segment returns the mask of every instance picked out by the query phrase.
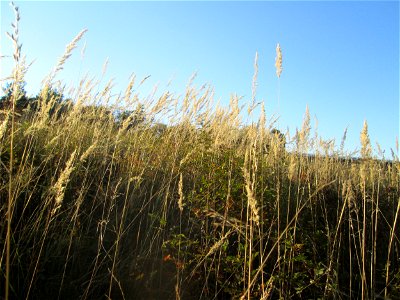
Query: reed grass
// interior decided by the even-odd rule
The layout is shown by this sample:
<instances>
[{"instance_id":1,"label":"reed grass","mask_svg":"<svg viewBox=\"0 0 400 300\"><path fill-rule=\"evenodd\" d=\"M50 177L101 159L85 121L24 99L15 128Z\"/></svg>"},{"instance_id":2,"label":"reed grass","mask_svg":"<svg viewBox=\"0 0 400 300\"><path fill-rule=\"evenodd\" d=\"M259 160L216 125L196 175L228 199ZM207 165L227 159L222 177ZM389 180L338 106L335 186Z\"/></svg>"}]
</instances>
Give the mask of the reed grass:
<instances>
[{"instance_id":1,"label":"reed grass","mask_svg":"<svg viewBox=\"0 0 400 300\"><path fill-rule=\"evenodd\" d=\"M315 299L380 298L395 299L400 297L400 236L399 232L400 196L400 165L397 148L390 160L377 156L370 143L366 121L360 136L361 148L359 159L344 151L346 131L338 151L332 141L325 141L316 132L312 136L309 110L307 106L302 127L292 136L272 130L276 125L262 104L258 123L244 123L241 118L245 113L238 96L231 96L229 108L215 105L211 86L196 88L191 80L181 98L168 92L141 97L137 91L142 83L132 76L124 92L115 98L111 96L112 80L100 90L99 82L85 76L77 87L70 88L71 99L61 98L53 81L85 32L81 32L69 45L54 70L43 82L43 88L30 107L19 109L18 83L23 82L26 69L22 59L18 35L19 10L15 7L16 21L11 39L15 47L12 93L10 106L3 107L0 140L0 235L0 290L5 299L55 299L79 298L84 299ZM256 84L258 68L256 55L252 94L248 115L256 108ZM282 70L282 54L278 43L276 64L278 78Z\"/></svg>"}]
</instances>

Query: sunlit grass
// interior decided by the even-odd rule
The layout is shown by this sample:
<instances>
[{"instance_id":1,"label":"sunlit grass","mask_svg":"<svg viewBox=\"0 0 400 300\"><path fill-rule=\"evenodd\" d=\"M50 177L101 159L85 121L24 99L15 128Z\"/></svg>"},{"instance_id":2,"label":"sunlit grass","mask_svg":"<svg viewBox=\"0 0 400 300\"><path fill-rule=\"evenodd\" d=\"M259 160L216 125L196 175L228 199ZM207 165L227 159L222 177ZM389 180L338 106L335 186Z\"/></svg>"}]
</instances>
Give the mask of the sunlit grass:
<instances>
[{"instance_id":1,"label":"sunlit grass","mask_svg":"<svg viewBox=\"0 0 400 300\"><path fill-rule=\"evenodd\" d=\"M237 97L232 96L228 108L214 107L210 88L196 89L189 83L182 100L167 92L158 97L142 98L134 93L135 81L133 76L125 92L110 104L110 84L97 93L99 86L87 79L83 79L71 99L62 99L62 91L56 89L52 81L83 35L83 30L69 45L53 72L47 77L38 96L25 105L21 104L20 84L26 71L18 38L18 13L11 40L15 46L15 69L13 73L10 97L3 99L0 130L0 209L1 289L5 298L82 299L284 299L352 298L400 297L400 236L399 231L400 191L400 162L394 151L392 160L385 160L372 151L366 122L360 136L361 150L359 159L352 157L310 131L310 117L307 108L302 127L294 136L282 134L266 122L264 107L251 102L248 113L260 108L260 119L243 125ZM279 46L277 66L282 72L282 54ZM257 78L257 57L253 87Z\"/></svg>"}]
</instances>

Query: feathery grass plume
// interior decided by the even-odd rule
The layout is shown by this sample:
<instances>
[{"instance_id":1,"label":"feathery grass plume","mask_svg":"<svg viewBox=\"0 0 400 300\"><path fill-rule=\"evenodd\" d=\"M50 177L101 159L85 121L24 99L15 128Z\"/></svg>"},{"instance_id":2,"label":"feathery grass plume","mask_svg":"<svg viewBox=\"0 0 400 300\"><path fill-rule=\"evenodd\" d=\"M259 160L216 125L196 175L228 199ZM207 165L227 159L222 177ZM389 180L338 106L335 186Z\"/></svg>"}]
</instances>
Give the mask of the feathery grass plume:
<instances>
[{"instance_id":1,"label":"feathery grass plume","mask_svg":"<svg viewBox=\"0 0 400 300\"><path fill-rule=\"evenodd\" d=\"M258 68L258 52L256 52L254 62L254 71L252 83L252 97L251 104L248 108L248 114L250 115L251 113L254 109L256 105L255 104L255 100L257 88L257 84Z\"/></svg>"},{"instance_id":2,"label":"feathery grass plume","mask_svg":"<svg viewBox=\"0 0 400 300\"><path fill-rule=\"evenodd\" d=\"M254 185L251 180L251 176L249 170L248 171L249 157L249 151L246 151L245 156L243 171L245 182L245 186L248 200L248 204L253 217L251 218L257 223L255 224L259 225L259 220L260 220L257 201L255 198L254 193L253 187Z\"/></svg>"},{"instance_id":3,"label":"feathery grass plume","mask_svg":"<svg viewBox=\"0 0 400 300\"><path fill-rule=\"evenodd\" d=\"M376 143L376 147L378 154L380 158L380 159L384 160L385 159L385 155L384 150L383 151L379 143L377 141Z\"/></svg>"},{"instance_id":4,"label":"feathery grass plume","mask_svg":"<svg viewBox=\"0 0 400 300\"><path fill-rule=\"evenodd\" d=\"M53 91L53 87L48 85L45 85L43 89L41 90L39 104L40 102L40 111L38 115L40 120L41 121L37 122L39 128L43 127L43 126L47 120L51 119L52 115L54 116L57 115L57 112L59 108L55 108L57 103L61 98L58 94L54 94ZM64 93L63 88L58 88L60 89L56 89L60 94L61 95ZM51 111L54 110L53 114Z\"/></svg>"},{"instance_id":5,"label":"feathery grass plume","mask_svg":"<svg viewBox=\"0 0 400 300\"><path fill-rule=\"evenodd\" d=\"M290 161L288 169L288 177L291 181L295 179L297 174L297 166L296 162L295 155L292 154L290 157Z\"/></svg>"},{"instance_id":6,"label":"feathery grass plume","mask_svg":"<svg viewBox=\"0 0 400 300\"><path fill-rule=\"evenodd\" d=\"M151 116L155 116L164 110L167 109L171 101L172 97L172 96L168 91L164 93L158 98L158 100L152 108L149 114Z\"/></svg>"},{"instance_id":7,"label":"feathery grass plume","mask_svg":"<svg viewBox=\"0 0 400 300\"><path fill-rule=\"evenodd\" d=\"M128 104L129 104L131 100L132 90L133 87L136 79L136 75L134 74L132 74L130 78L129 82L125 91L125 94L124 99L127 105Z\"/></svg>"},{"instance_id":8,"label":"feathery grass plume","mask_svg":"<svg viewBox=\"0 0 400 300\"><path fill-rule=\"evenodd\" d=\"M197 72L196 72L192 74L186 86L185 94L181 107L180 106L182 114L184 115L188 112L189 106L189 100L193 98L193 94L196 94L196 92L193 86L192 87L193 83L197 76Z\"/></svg>"},{"instance_id":9,"label":"feathery grass plume","mask_svg":"<svg viewBox=\"0 0 400 300\"><path fill-rule=\"evenodd\" d=\"M206 258L212 255L213 254L220 248L231 233L232 231L232 229L230 229L222 238L211 247L209 251L204 258Z\"/></svg>"},{"instance_id":10,"label":"feathery grass plume","mask_svg":"<svg viewBox=\"0 0 400 300\"><path fill-rule=\"evenodd\" d=\"M343 193L344 199L346 199L349 210L352 211L357 208L356 206L356 202L355 195L353 189L352 182L349 178L348 180L344 182L343 187Z\"/></svg>"},{"instance_id":11,"label":"feathery grass plume","mask_svg":"<svg viewBox=\"0 0 400 300\"><path fill-rule=\"evenodd\" d=\"M391 187L396 187L398 182L398 179L400 179L400 177L397 176L400 175L398 171L398 167L397 169L395 165L390 166L389 164L388 169L389 185L393 186ZM392 154L393 154L393 150L391 149L392 150ZM394 157L393 160L395 160Z\"/></svg>"},{"instance_id":12,"label":"feathery grass plume","mask_svg":"<svg viewBox=\"0 0 400 300\"><path fill-rule=\"evenodd\" d=\"M231 95L230 100L229 109L230 107L230 112L229 119L231 124L235 127L239 127L240 123L240 114L239 101L239 97L235 94L236 95Z\"/></svg>"},{"instance_id":13,"label":"feathery grass plume","mask_svg":"<svg viewBox=\"0 0 400 300\"><path fill-rule=\"evenodd\" d=\"M282 151L285 147L286 140L285 135L278 130L276 129L272 129L270 132L270 144L271 142L270 149L273 151L271 151L276 159L283 153Z\"/></svg>"},{"instance_id":14,"label":"feathery grass plume","mask_svg":"<svg viewBox=\"0 0 400 300\"><path fill-rule=\"evenodd\" d=\"M398 157L392 148L390 148L391 152L392 159L393 161L397 161L398 159Z\"/></svg>"},{"instance_id":15,"label":"feathery grass plume","mask_svg":"<svg viewBox=\"0 0 400 300\"><path fill-rule=\"evenodd\" d=\"M257 126L260 133L260 144L263 150L266 150L265 145L265 139L264 141L266 134L265 135L266 119L266 115L265 110L264 103L263 101L261 105L261 109L260 116L258 122L258 126Z\"/></svg>"},{"instance_id":16,"label":"feathery grass plume","mask_svg":"<svg viewBox=\"0 0 400 300\"><path fill-rule=\"evenodd\" d=\"M341 141L340 148L340 153L343 154L344 148L345 143L347 136L348 127L346 127L343 134Z\"/></svg>"},{"instance_id":17,"label":"feathery grass plume","mask_svg":"<svg viewBox=\"0 0 400 300\"><path fill-rule=\"evenodd\" d=\"M199 91L203 92L199 97L197 93L192 102L192 107L189 113L189 119L196 119L196 117L203 109L207 107L207 106L210 101L210 97L212 97L214 92L212 88L211 87L207 85L203 85Z\"/></svg>"},{"instance_id":18,"label":"feathery grass plume","mask_svg":"<svg viewBox=\"0 0 400 300\"><path fill-rule=\"evenodd\" d=\"M51 140L47 142L45 147L48 149L49 149L55 146L55 145L59 140L62 135L62 133L58 133L60 134L55 135Z\"/></svg>"},{"instance_id":19,"label":"feathery grass plume","mask_svg":"<svg viewBox=\"0 0 400 300\"><path fill-rule=\"evenodd\" d=\"M113 78L109 80L101 92L101 93L98 94L99 96L96 104L107 106L112 96L111 95L112 88L114 87L114 80Z\"/></svg>"},{"instance_id":20,"label":"feathery grass plume","mask_svg":"<svg viewBox=\"0 0 400 300\"><path fill-rule=\"evenodd\" d=\"M263 134L265 129L266 123L266 115L264 102L262 102L261 109L261 111L259 121L259 125L261 129L262 134Z\"/></svg>"},{"instance_id":21,"label":"feathery grass plume","mask_svg":"<svg viewBox=\"0 0 400 300\"><path fill-rule=\"evenodd\" d=\"M84 153L80 156L79 161L82 162L86 161L86 160L93 152L95 150L97 146L98 140L96 140Z\"/></svg>"},{"instance_id":22,"label":"feathery grass plume","mask_svg":"<svg viewBox=\"0 0 400 300\"><path fill-rule=\"evenodd\" d=\"M21 47L23 46L18 43L19 31L18 25L20 20L19 8L13 3L15 2L11 2L11 6L13 7L15 15L15 22L11 24L14 30L15 31L11 34L7 32L7 36L13 41L14 49L14 53L13 55L14 61L19 62L21 55Z\"/></svg>"},{"instance_id":23,"label":"feathery grass plume","mask_svg":"<svg viewBox=\"0 0 400 300\"><path fill-rule=\"evenodd\" d=\"M74 150L69 159L67 162L65 167L53 188L53 190L55 197L55 206L52 212L53 216L60 207L61 207L64 196L65 189L70 179L71 174L74 169L74 162L77 150Z\"/></svg>"},{"instance_id":24,"label":"feathery grass plume","mask_svg":"<svg viewBox=\"0 0 400 300\"><path fill-rule=\"evenodd\" d=\"M195 153L196 149L195 148L191 150L186 154L186 155L180 162L179 166L181 167L182 166L188 161L189 161L189 160L194 153ZM182 174L181 175L182 177Z\"/></svg>"},{"instance_id":25,"label":"feathery grass plume","mask_svg":"<svg viewBox=\"0 0 400 300\"><path fill-rule=\"evenodd\" d=\"M184 198L183 191L183 177L182 173L180 173L180 177L178 187L178 195L179 193L178 206L179 207L181 214L183 211L183 202Z\"/></svg>"},{"instance_id":26,"label":"feathery grass plume","mask_svg":"<svg viewBox=\"0 0 400 300\"><path fill-rule=\"evenodd\" d=\"M79 41L87 31L87 29L82 29L78 34L66 47L65 51L63 55L59 60L56 66L47 78L45 84L47 85L51 85L51 83L59 71L61 71L67 59L71 56L72 52L76 47Z\"/></svg>"},{"instance_id":27,"label":"feathery grass plume","mask_svg":"<svg viewBox=\"0 0 400 300\"><path fill-rule=\"evenodd\" d=\"M11 6L13 7L15 15L15 21L12 23L13 31L12 33L6 32L6 35L11 39L14 49L13 57L15 64L12 72L12 76L5 79L12 79L12 83L11 90L12 93L11 102L14 106L16 102L22 95L22 92L20 86L26 73L30 66L33 62L27 65L25 61L25 56L21 57L21 52L22 44L19 43L19 25L20 17L19 8L11 1Z\"/></svg>"},{"instance_id":28,"label":"feathery grass plume","mask_svg":"<svg viewBox=\"0 0 400 300\"><path fill-rule=\"evenodd\" d=\"M10 114L11 113L7 112L0 126L0 139L1 141L4 136L7 130L10 116Z\"/></svg>"},{"instance_id":29,"label":"feathery grass plume","mask_svg":"<svg viewBox=\"0 0 400 300\"><path fill-rule=\"evenodd\" d=\"M307 104L306 109L306 111L303 120L303 122L301 130L299 134L299 142L300 146L304 149L301 150L306 151L307 149L307 145L309 137L310 130L311 128L310 123L310 119L309 108Z\"/></svg>"},{"instance_id":30,"label":"feathery grass plume","mask_svg":"<svg viewBox=\"0 0 400 300\"><path fill-rule=\"evenodd\" d=\"M372 153L371 147L370 140L368 132L368 125L366 119L364 122L363 128L360 135L361 147L362 145L361 152L361 157L364 158L369 158L371 155L371 151Z\"/></svg>"},{"instance_id":31,"label":"feathery grass plume","mask_svg":"<svg viewBox=\"0 0 400 300\"><path fill-rule=\"evenodd\" d=\"M229 236L232 232L232 229L230 229L221 239L212 246L208 252L201 260L193 269L191 273L191 277L192 276L194 275L196 271L208 257L212 255L223 245L225 241Z\"/></svg>"},{"instance_id":32,"label":"feathery grass plume","mask_svg":"<svg viewBox=\"0 0 400 300\"><path fill-rule=\"evenodd\" d=\"M282 72L282 54L279 42L276 47L276 57L275 64L277 77L280 78L280 76Z\"/></svg>"}]
</instances>

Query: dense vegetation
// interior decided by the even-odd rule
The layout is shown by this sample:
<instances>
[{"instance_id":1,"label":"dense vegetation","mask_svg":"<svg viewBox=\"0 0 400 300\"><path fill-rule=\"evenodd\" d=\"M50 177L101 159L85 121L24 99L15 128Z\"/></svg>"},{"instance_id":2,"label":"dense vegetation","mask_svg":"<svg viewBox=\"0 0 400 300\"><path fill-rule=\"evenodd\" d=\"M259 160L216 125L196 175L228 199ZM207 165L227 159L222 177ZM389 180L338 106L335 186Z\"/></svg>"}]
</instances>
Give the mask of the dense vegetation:
<instances>
[{"instance_id":1,"label":"dense vegetation","mask_svg":"<svg viewBox=\"0 0 400 300\"><path fill-rule=\"evenodd\" d=\"M240 120L241 111L236 97L232 97L228 108L214 108L209 88L197 89L189 85L182 100L167 92L157 98L142 99L133 92L134 77L123 95L112 101L109 85L99 94L90 82L83 80L72 96L65 100L63 89L54 87L53 80L79 39L74 40L52 74L44 82L42 91L34 98L27 97L24 88L25 65L20 53L17 25L11 37L15 45L15 70L0 105L0 251L1 295L13 299L277 299L295 299L400 298L400 162L395 153L390 162L372 153L366 122L361 135L361 151L359 159L354 159L310 131L310 118L306 112L303 125L293 138L286 134L286 139L267 122L262 106L260 119L245 126ZM294 150L285 150L285 143L290 144ZM257 108L250 106L248 113Z\"/></svg>"}]
</instances>

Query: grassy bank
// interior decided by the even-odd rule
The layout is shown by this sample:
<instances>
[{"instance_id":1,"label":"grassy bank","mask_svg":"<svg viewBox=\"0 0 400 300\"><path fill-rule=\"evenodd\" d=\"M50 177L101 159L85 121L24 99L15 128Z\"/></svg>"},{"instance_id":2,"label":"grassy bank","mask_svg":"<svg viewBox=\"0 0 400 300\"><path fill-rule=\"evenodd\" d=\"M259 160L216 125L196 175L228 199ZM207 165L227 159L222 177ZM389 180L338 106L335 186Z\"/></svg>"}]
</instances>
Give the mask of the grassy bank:
<instances>
[{"instance_id":1,"label":"grassy bank","mask_svg":"<svg viewBox=\"0 0 400 300\"><path fill-rule=\"evenodd\" d=\"M26 70L20 51L17 25L10 39L15 45L15 67L7 97L3 97L0 130L0 250L1 297L12 299L253 299L295 299L400 298L400 163L395 153L389 162L372 152L366 122L360 135L361 147L360 158L356 160L310 131L310 117L305 113L303 127L293 136L281 136L266 119L263 107L255 107L261 110L261 117L251 124L243 125L237 97L232 97L228 108L215 108L212 103L212 94L208 88L197 89L189 85L182 99L166 92L159 97L142 99L133 92L136 84L134 77L123 94L113 100L108 85L99 93L96 85L84 79L69 99L64 99L62 90L53 83L54 79L84 32L72 42L36 97L27 99L20 90Z\"/></svg>"}]
</instances>

